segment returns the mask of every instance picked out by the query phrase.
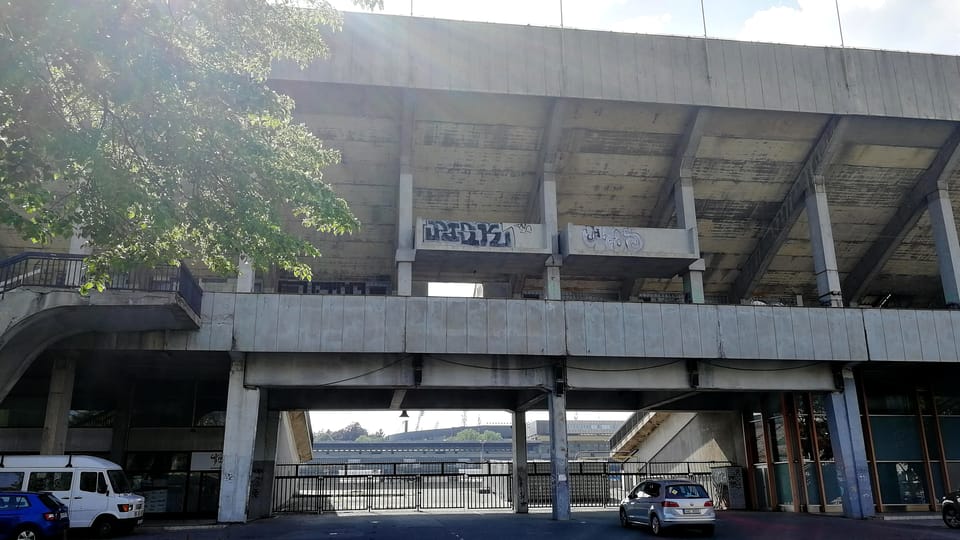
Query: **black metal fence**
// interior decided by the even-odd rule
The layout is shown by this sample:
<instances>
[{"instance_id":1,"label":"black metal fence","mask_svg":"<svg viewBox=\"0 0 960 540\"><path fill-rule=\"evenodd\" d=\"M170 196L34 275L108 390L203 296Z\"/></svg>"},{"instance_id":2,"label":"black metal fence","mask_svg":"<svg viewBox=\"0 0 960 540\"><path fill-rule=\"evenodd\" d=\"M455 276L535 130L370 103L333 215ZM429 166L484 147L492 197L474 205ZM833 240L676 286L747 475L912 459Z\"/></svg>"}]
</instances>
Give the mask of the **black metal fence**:
<instances>
[{"instance_id":1,"label":"black metal fence","mask_svg":"<svg viewBox=\"0 0 960 540\"><path fill-rule=\"evenodd\" d=\"M274 479L273 512L312 513L375 510L492 509L511 509L513 498L512 486L513 464L508 462L465 463L461 462L436 463L370 463L277 465ZM717 489L711 479L712 467L729 466L728 462L627 463L598 461L570 462L569 470L571 505L577 507L616 507L625 494L641 481L648 478L689 478L703 485L715 500ZM528 462L529 507L550 507L552 502L550 462Z\"/></svg>"},{"instance_id":2,"label":"black metal fence","mask_svg":"<svg viewBox=\"0 0 960 540\"><path fill-rule=\"evenodd\" d=\"M72 289L81 287L86 281L86 265L84 261L84 255L35 252L28 252L0 261L0 295L19 287L28 286L37 286ZM147 291L169 291L178 293L195 313L199 314L202 300L202 289L185 264L178 265L163 265L151 268L142 268L116 274L112 276L105 286L109 289Z\"/></svg>"}]
</instances>

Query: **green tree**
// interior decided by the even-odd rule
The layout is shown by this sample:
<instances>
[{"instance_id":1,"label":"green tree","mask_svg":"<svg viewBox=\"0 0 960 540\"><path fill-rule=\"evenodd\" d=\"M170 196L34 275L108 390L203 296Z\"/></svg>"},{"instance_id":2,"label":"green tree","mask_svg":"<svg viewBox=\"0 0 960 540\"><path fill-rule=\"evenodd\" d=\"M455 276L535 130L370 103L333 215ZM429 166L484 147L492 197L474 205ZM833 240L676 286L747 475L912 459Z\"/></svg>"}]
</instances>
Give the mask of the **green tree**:
<instances>
[{"instance_id":1,"label":"green tree","mask_svg":"<svg viewBox=\"0 0 960 540\"><path fill-rule=\"evenodd\" d=\"M88 260L90 285L101 285L109 271L186 259L198 260L216 273L235 273L238 254L244 253L260 268L275 264L305 279L312 273L301 258L321 255L315 245L282 225L290 214L306 229L337 234L353 231L360 225L345 203L321 178L321 168L339 159L337 153L324 148L305 126L292 122L293 101L266 86L272 61L285 60L304 65L327 53L319 31L340 26L339 14L323 0L0 0L0 175L0 222L14 228L22 237L41 244L78 231L94 251ZM382 7L382 0L354 0L365 7Z\"/></svg>"},{"instance_id":2,"label":"green tree","mask_svg":"<svg viewBox=\"0 0 960 540\"><path fill-rule=\"evenodd\" d=\"M336 441L355 441L360 437L369 435L368 431L357 422L352 422L343 428L331 433L332 439Z\"/></svg>"},{"instance_id":3,"label":"green tree","mask_svg":"<svg viewBox=\"0 0 960 540\"><path fill-rule=\"evenodd\" d=\"M503 440L502 434L491 430L484 430L482 433L475 429L469 428L460 431L445 440L450 441L492 441Z\"/></svg>"}]
</instances>

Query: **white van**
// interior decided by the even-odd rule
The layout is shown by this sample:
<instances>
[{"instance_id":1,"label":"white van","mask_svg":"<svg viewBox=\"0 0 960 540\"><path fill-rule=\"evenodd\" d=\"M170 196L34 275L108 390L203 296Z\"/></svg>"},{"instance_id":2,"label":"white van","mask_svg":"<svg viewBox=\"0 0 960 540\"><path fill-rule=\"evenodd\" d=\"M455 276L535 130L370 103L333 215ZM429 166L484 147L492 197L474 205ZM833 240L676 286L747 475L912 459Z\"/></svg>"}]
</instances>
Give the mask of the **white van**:
<instances>
[{"instance_id":1,"label":"white van","mask_svg":"<svg viewBox=\"0 0 960 540\"><path fill-rule=\"evenodd\" d=\"M119 465L101 458L79 455L0 455L0 490L17 490L52 493L69 508L71 528L81 528L92 527L97 536L104 537L120 532L129 532L142 523L144 510L144 497L131 493L130 483Z\"/></svg>"}]
</instances>

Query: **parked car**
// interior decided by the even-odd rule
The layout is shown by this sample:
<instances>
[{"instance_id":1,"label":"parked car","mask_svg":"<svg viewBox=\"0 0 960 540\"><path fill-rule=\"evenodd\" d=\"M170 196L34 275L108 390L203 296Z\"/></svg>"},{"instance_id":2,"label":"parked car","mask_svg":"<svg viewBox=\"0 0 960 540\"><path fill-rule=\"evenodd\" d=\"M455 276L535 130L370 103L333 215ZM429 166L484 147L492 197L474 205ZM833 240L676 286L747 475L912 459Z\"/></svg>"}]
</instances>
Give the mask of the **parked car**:
<instances>
[{"instance_id":1,"label":"parked car","mask_svg":"<svg viewBox=\"0 0 960 540\"><path fill-rule=\"evenodd\" d=\"M690 480L676 479L648 479L639 484L621 501L619 513L620 522L623 527L638 525L648 526L655 535L661 535L666 528L697 527L709 536L714 533L716 518L714 504L703 486Z\"/></svg>"},{"instance_id":2,"label":"parked car","mask_svg":"<svg viewBox=\"0 0 960 540\"><path fill-rule=\"evenodd\" d=\"M945 495L941 501L942 511L942 518L947 527L956 529L960 527L960 491L954 491Z\"/></svg>"},{"instance_id":3,"label":"parked car","mask_svg":"<svg viewBox=\"0 0 960 540\"><path fill-rule=\"evenodd\" d=\"M49 493L24 492L20 491L0 491L0 540L30 540L64 538L69 527L69 516L67 507L56 497Z\"/></svg>"}]
</instances>

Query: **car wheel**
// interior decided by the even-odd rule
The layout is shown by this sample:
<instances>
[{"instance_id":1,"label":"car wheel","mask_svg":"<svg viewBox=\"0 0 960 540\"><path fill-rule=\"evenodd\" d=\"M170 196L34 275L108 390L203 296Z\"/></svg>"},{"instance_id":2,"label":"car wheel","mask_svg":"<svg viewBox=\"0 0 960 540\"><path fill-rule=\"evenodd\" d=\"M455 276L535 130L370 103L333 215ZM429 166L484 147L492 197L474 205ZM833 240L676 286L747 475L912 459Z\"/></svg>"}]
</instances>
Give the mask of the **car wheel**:
<instances>
[{"instance_id":1,"label":"car wheel","mask_svg":"<svg viewBox=\"0 0 960 540\"><path fill-rule=\"evenodd\" d=\"M651 531L654 535L659 536L663 534L663 529L662 524L659 518L656 514L651 514L650 519L650 527Z\"/></svg>"},{"instance_id":2,"label":"car wheel","mask_svg":"<svg viewBox=\"0 0 960 540\"><path fill-rule=\"evenodd\" d=\"M714 536L715 530L715 526L711 525L708 525L703 527L702 532L703 536L707 537L711 537Z\"/></svg>"},{"instance_id":3,"label":"car wheel","mask_svg":"<svg viewBox=\"0 0 960 540\"><path fill-rule=\"evenodd\" d=\"M114 535L117 531L117 522L112 516L103 516L95 520L92 528L96 537L101 538L108 538Z\"/></svg>"},{"instance_id":4,"label":"car wheel","mask_svg":"<svg viewBox=\"0 0 960 540\"><path fill-rule=\"evenodd\" d=\"M627 515L624 509L620 509L619 514L620 523L623 528L629 528L632 526L631 525L627 517Z\"/></svg>"},{"instance_id":5,"label":"car wheel","mask_svg":"<svg viewBox=\"0 0 960 540\"><path fill-rule=\"evenodd\" d=\"M36 540L40 537L37 532L33 527L27 526L22 526L16 530L11 538L18 540Z\"/></svg>"},{"instance_id":6,"label":"car wheel","mask_svg":"<svg viewBox=\"0 0 960 540\"><path fill-rule=\"evenodd\" d=\"M949 528L953 528L955 529L960 528L960 513L954 505L948 505L943 507L942 514L943 521Z\"/></svg>"}]
</instances>

